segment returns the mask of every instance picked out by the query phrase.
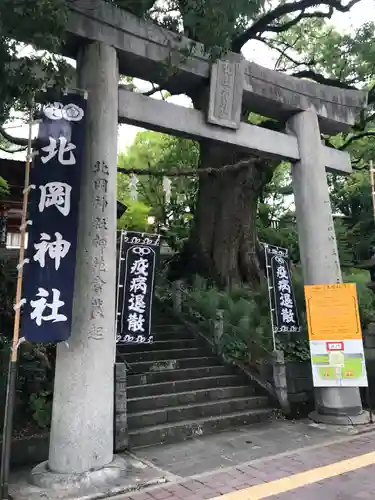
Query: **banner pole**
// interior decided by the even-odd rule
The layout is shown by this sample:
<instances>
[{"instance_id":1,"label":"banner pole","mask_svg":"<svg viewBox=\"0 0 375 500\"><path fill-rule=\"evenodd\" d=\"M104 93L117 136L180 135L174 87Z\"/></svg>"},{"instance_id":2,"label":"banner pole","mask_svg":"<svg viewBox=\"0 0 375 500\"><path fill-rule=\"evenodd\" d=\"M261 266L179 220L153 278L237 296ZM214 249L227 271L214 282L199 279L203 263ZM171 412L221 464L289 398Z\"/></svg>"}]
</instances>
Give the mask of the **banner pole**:
<instances>
[{"instance_id":1,"label":"banner pole","mask_svg":"<svg viewBox=\"0 0 375 500\"><path fill-rule=\"evenodd\" d=\"M370 169L369 167L370 172L370 176L371 194L372 200L373 214L374 222L375 220L375 196L374 177L374 169L373 162L374 161L370 160Z\"/></svg>"},{"instance_id":2,"label":"banner pole","mask_svg":"<svg viewBox=\"0 0 375 500\"><path fill-rule=\"evenodd\" d=\"M27 211L29 187L31 159L31 145L33 117L33 104L30 109L29 120L29 131L24 183L22 216L20 230L21 238L20 245L16 293L15 306L14 305L15 313L12 346L9 362L7 384L3 430L2 441L0 479L0 500L8 500L13 498L9 494L9 478L12 436L13 430L13 416L15 404L17 372L18 349L20 344L19 332L20 326L21 302L22 296L23 270L25 250L25 243L27 224Z\"/></svg>"},{"instance_id":3,"label":"banner pole","mask_svg":"<svg viewBox=\"0 0 375 500\"><path fill-rule=\"evenodd\" d=\"M370 160L369 165L370 178L371 194L372 201L373 215L374 223L375 221L375 196L374 175L374 169L373 160ZM372 424L374 423L371 398L369 383L366 388L366 394L367 404L369 411L370 423Z\"/></svg>"},{"instance_id":4,"label":"banner pole","mask_svg":"<svg viewBox=\"0 0 375 500\"><path fill-rule=\"evenodd\" d=\"M120 285L121 263L122 255L123 239L123 235L124 231L122 229L120 232L119 230L120 236L119 247L117 272L116 287L117 288L116 293L116 304L115 327L115 334L114 365L116 364L117 348L118 321L119 311L119 295Z\"/></svg>"},{"instance_id":5,"label":"banner pole","mask_svg":"<svg viewBox=\"0 0 375 500\"><path fill-rule=\"evenodd\" d=\"M267 284L269 299L270 314L271 324L272 334L273 346L273 350L276 351L277 349L276 342L276 338L274 330L274 323L273 316L272 303L271 294L270 283L269 262L267 250L268 245L265 242L264 247L265 260L266 274Z\"/></svg>"}]
</instances>

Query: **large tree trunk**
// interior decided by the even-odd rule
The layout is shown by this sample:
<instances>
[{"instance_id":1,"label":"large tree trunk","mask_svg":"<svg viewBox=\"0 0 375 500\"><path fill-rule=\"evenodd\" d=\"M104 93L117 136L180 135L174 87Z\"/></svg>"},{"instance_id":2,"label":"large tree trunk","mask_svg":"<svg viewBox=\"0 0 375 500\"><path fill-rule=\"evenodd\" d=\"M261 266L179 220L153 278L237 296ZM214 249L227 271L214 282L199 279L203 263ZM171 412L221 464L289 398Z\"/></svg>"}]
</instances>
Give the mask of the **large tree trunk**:
<instances>
[{"instance_id":1,"label":"large tree trunk","mask_svg":"<svg viewBox=\"0 0 375 500\"><path fill-rule=\"evenodd\" d=\"M234 284L244 282L254 285L259 284L262 275L259 254L256 225L258 202L259 195L272 176L274 164L262 159L250 157L229 147L210 142L201 144L200 168L212 167L217 169L225 165L231 165L247 160L244 166L225 173L214 173L200 176L197 200L194 217L194 224L189 240L185 246L178 262L172 268L171 278L185 277L197 274L213 279L221 287L230 287Z\"/></svg>"},{"instance_id":2,"label":"large tree trunk","mask_svg":"<svg viewBox=\"0 0 375 500\"><path fill-rule=\"evenodd\" d=\"M256 158L248 158L247 166L230 172L200 177L199 187L192 238L194 252L204 274L210 276L222 286L229 286L239 282L258 283L261 275L261 269L259 259L256 225L258 198L265 184L269 181L270 169L266 162ZM243 153L234 152L228 147L210 143L201 145L201 167L216 167L234 164L247 158Z\"/></svg>"},{"instance_id":3,"label":"large tree trunk","mask_svg":"<svg viewBox=\"0 0 375 500\"><path fill-rule=\"evenodd\" d=\"M210 278L223 287L230 287L236 283L244 282L255 285L260 282L262 274L257 236L256 223L259 196L262 192L265 185L271 180L276 162L250 156L244 152L229 146L210 141L201 141L200 146L200 168L219 168L225 165L233 165L239 162L247 161L245 166L225 172L199 176L199 187L194 216L194 224L190 237L183 250L178 262L171 266L170 278L187 277L196 274ZM196 89L195 94L190 93L196 109L204 110L207 98L208 89Z\"/></svg>"}]
</instances>

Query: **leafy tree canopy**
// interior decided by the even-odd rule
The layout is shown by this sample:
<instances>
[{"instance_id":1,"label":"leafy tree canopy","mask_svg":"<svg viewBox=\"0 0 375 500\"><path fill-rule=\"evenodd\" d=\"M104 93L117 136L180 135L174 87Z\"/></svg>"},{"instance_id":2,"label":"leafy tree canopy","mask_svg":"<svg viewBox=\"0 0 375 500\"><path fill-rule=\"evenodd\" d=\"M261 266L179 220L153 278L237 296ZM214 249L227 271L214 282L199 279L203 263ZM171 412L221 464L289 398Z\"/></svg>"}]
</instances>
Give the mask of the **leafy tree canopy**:
<instances>
[{"instance_id":1,"label":"leafy tree canopy","mask_svg":"<svg viewBox=\"0 0 375 500\"><path fill-rule=\"evenodd\" d=\"M351 33L340 33L332 26L319 19L305 20L267 43L280 54L277 65L280 70L301 78L309 78L317 82L345 88L369 88L368 108L361 113L351 133L346 135L342 134L325 140L329 145L348 151L351 155L353 166L357 171L346 178L338 176L330 176L332 210L338 216L335 221L337 239L342 263L347 265L356 264L369 258L370 247L375 244L374 229L374 220L371 195L369 168L369 162L375 158L375 23L367 22Z\"/></svg>"},{"instance_id":2,"label":"leafy tree canopy","mask_svg":"<svg viewBox=\"0 0 375 500\"><path fill-rule=\"evenodd\" d=\"M254 39L265 33L282 33L306 18L331 18L335 10L345 12L361 0L306 0L290 1L280 0L273 2L266 0L234 0L230 2L219 0L106 0L141 17L150 18L169 29L183 33L192 39L200 42L211 48L217 46L239 52L245 43L249 40Z\"/></svg>"},{"instance_id":3,"label":"leafy tree canopy","mask_svg":"<svg viewBox=\"0 0 375 500\"><path fill-rule=\"evenodd\" d=\"M3 179L0 175L0 197L8 194L8 185L5 179Z\"/></svg>"},{"instance_id":4,"label":"leafy tree canopy","mask_svg":"<svg viewBox=\"0 0 375 500\"><path fill-rule=\"evenodd\" d=\"M179 33L184 33L192 39L201 42L216 57L223 50L240 51L245 43L250 40L272 41L297 27L304 26L304 22L314 20L318 22L331 17L335 11L345 12L361 0L301 0L290 2L283 0L234 0L230 2L218 0L107 0L106 1L146 19L151 19L155 22ZM0 91L0 125L9 117L11 109L24 109L29 105L32 94L53 77L61 84L68 69L61 59L52 54L60 52L64 37L64 28L69 7L78 0L2 0L0 7L1 30L0 43L0 76L2 84ZM355 46L350 47L350 40L347 44L354 54L358 48L360 54L363 49L359 37ZM25 43L39 50L37 54L25 49ZM362 35L362 40L366 41L366 31ZM356 66L354 60L352 66Z\"/></svg>"},{"instance_id":5,"label":"leafy tree canopy","mask_svg":"<svg viewBox=\"0 0 375 500\"><path fill-rule=\"evenodd\" d=\"M353 34L340 34L325 22L335 11L346 12L361 0L234 0L230 2L223 0L106 0L117 6L204 44L214 58L229 49L239 53L247 41L256 40L265 43L278 53L277 69L302 78L309 78L321 83L349 88L371 87L375 81L374 26L368 22ZM63 77L65 68L60 58L51 54L60 52L68 6L77 0L3 0L0 4L1 34L0 41L0 126L8 118L12 109L24 110L29 104L31 97L58 69ZM180 186L172 195L170 207L164 207L160 178L142 178L139 187L140 195L134 211L125 180L120 181L121 198L129 207L125 217L142 212L142 222L149 214L155 216L161 227L171 228L181 217L185 225L187 205L194 212L194 200L197 181L190 178L180 178L175 184ZM201 162L198 146L192 142L158 136L151 138L144 135L137 138L136 151L131 149L120 160L121 168L147 167L147 165L159 170L171 165L191 168ZM258 230L276 236L274 223L283 225L285 234L292 234L288 229L293 221L293 214L282 206L281 196L285 193L285 185L277 178L283 167L279 167L270 184L260 191L259 217L262 221ZM363 166L369 155L370 140L374 134L374 116L368 111L361 116L351 135L325 139L337 147L352 151L359 166ZM332 179L338 210L343 210L344 200L354 208L353 198L348 202L348 192L342 193L343 181ZM24 49L26 43L39 50L37 54ZM134 217L131 224L138 227L141 222ZM168 81L163 87L168 91ZM375 97L371 91L370 102Z\"/></svg>"},{"instance_id":6,"label":"leafy tree canopy","mask_svg":"<svg viewBox=\"0 0 375 500\"><path fill-rule=\"evenodd\" d=\"M283 71L300 78L307 78L323 84L349 89L369 89L368 106L360 115L351 133L347 135L340 135L331 140L327 140L327 144L350 151L358 161L366 155L363 146L367 147L369 143L365 142L357 144L358 139L375 136L375 22L367 22L351 33L340 33L331 25L320 19L307 20L305 19L287 31L280 34L272 40L264 40L269 46L277 51L280 55L277 61L277 69ZM363 149L360 156L356 155L359 149Z\"/></svg>"},{"instance_id":7,"label":"leafy tree canopy","mask_svg":"<svg viewBox=\"0 0 375 500\"><path fill-rule=\"evenodd\" d=\"M189 176L172 177L171 194L170 200L167 204L163 187L163 176L158 174L176 167L181 171L197 168L199 153L198 144L192 141L154 132L146 131L137 134L134 142L125 153L119 154L119 168L124 170L118 174L118 198L129 207L120 222L130 228L141 230L147 230L147 216L154 216L156 229L165 233L171 246L178 250L188 234L195 204L196 179ZM156 175L144 176L139 176L137 185L138 197L137 201L131 200L129 185L129 176L123 173L130 169L143 169L148 168Z\"/></svg>"},{"instance_id":8,"label":"leafy tree canopy","mask_svg":"<svg viewBox=\"0 0 375 500\"><path fill-rule=\"evenodd\" d=\"M162 184L164 178L157 173L178 167L183 172L197 166L199 155L197 144L193 141L181 139L154 132L145 131L137 134L134 142L127 151L119 156L119 169L148 169L156 175L138 176L138 199L135 201L130 198L129 177L123 172L118 174L118 198L128 206L128 210L120 220L120 227L144 231L153 229L146 223L149 215L153 216L158 230L164 232L173 248L178 251L189 233L196 202L196 193L197 179L191 176L171 177L172 185L172 194L170 202L166 204ZM289 165L283 162L275 171L272 180L263 190L258 207L258 230L260 240L289 248L294 260L298 260L298 243L291 197Z\"/></svg>"},{"instance_id":9,"label":"leafy tree canopy","mask_svg":"<svg viewBox=\"0 0 375 500\"><path fill-rule=\"evenodd\" d=\"M63 77L67 66L62 59L52 54L60 52L66 20L68 2L64 0L1 0L0 8L0 125L8 119L12 109L23 111L28 108L35 91L39 91L45 83L59 78L59 74Z\"/></svg>"}]
</instances>

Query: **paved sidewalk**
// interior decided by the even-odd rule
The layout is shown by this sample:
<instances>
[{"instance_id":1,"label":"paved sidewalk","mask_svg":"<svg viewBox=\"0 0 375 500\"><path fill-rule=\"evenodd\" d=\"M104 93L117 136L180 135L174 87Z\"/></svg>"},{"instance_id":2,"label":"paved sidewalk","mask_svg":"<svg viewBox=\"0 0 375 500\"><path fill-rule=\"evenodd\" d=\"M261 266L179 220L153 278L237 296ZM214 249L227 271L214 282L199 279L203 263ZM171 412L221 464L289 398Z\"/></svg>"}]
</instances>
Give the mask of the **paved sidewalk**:
<instances>
[{"instance_id":1,"label":"paved sidewalk","mask_svg":"<svg viewBox=\"0 0 375 500\"><path fill-rule=\"evenodd\" d=\"M306 421L291 421L280 419L216 434L198 437L192 440L175 444L150 447L117 458L123 461L120 476L112 479L107 483L96 482L95 474L81 483L58 484L46 489L39 488L29 483L30 468L14 471L11 476L10 492L15 500L96 500L108 498L123 500L251 500L266 498L281 500L364 500L375 499L375 425L351 428L341 427L331 428Z\"/></svg>"},{"instance_id":2,"label":"paved sidewalk","mask_svg":"<svg viewBox=\"0 0 375 500\"><path fill-rule=\"evenodd\" d=\"M296 443L290 443L295 449L265 456L247 462L194 475L190 477L178 475L172 476L173 471L167 470L170 482L165 485L118 497L124 500L205 500L209 499L232 500L254 500L264 498L272 500L369 500L375 498L375 430L356 436L352 436L336 434L332 439L317 443L297 449ZM155 456L155 450L150 449L149 454ZM141 455L147 455L147 450L143 450Z\"/></svg>"}]
</instances>

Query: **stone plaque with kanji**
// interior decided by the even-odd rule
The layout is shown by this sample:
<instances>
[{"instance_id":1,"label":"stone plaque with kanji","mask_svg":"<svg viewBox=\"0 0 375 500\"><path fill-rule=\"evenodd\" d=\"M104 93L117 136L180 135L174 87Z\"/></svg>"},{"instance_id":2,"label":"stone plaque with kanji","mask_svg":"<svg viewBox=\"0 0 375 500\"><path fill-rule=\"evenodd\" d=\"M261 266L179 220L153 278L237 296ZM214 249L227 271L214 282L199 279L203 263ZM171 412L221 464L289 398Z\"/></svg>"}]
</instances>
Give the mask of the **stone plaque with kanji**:
<instances>
[{"instance_id":1,"label":"stone plaque with kanji","mask_svg":"<svg viewBox=\"0 0 375 500\"><path fill-rule=\"evenodd\" d=\"M238 129L240 125L244 75L244 60L235 61L223 60L219 60L212 65L211 72L210 97L207 122L227 128Z\"/></svg>"}]
</instances>

